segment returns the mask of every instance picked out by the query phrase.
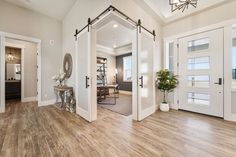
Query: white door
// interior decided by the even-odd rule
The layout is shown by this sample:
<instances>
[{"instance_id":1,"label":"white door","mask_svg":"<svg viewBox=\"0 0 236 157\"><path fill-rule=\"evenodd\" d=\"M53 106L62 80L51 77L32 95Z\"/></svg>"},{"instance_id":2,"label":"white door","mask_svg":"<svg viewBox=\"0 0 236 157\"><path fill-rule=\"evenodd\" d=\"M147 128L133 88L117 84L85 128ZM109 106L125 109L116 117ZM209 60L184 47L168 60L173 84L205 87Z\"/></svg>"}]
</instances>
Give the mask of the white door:
<instances>
[{"instance_id":1,"label":"white door","mask_svg":"<svg viewBox=\"0 0 236 157\"><path fill-rule=\"evenodd\" d=\"M207 32L179 39L179 77L180 81L179 88L179 108L185 110L205 114L214 116L223 117L223 29L218 29Z\"/></svg>"},{"instance_id":2,"label":"white door","mask_svg":"<svg viewBox=\"0 0 236 157\"><path fill-rule=\"evenodd\" d=\"M0 37L0 113L3 112L5 112L5 37L1 36Z\"/></svg>"},{"instance_id":3,"label":"white door","mask_svg":"<svg viewBox=\"0 0 236 157\"><path fill-rule=\"evenodd\" d=\"M153 66L153 55L155 47L155 45L154 36L142 29L141 28L141 32L139 28L138 35L138 51L137 55L138 61L137 67L138 65L138 120L140 121L147 117L155 112L155 95L154 97L155 91L154 73Z\"/></svg>"},{"instance_id":4,"label":"white door","mask_svg":"<svg viewBox=\"0 0 236 157\"><path fill-rule=\"evenodd\" d=\"M93 53L93 39L93 34L94 34L92 29L91 26L87 26L89 27L85 29L77 36L76 45L76 113L78 114L85 119L90 122L93 120L92 113L92 106L96 106L93 103L95 102L91 99L93 94L92 89L92 71L93 69L91 63L92 65Z\"/></svg>"}]
</instances>

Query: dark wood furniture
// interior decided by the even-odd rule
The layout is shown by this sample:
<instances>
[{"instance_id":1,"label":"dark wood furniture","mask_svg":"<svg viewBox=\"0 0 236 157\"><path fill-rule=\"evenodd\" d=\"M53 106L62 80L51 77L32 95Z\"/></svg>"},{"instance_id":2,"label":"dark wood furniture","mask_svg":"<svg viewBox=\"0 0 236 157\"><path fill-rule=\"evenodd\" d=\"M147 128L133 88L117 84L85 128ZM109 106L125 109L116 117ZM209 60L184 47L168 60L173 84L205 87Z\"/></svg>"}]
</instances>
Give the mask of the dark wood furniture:
<instances>
[{"instance_id":1,"label":"dark wood furniture","mask_svg":"<svg viewBox=\"0 0 236 157\"><path fill-rule=\"evenodd\" d=\"M10 80L8 81L6 81L5 84L5 96L6 100L13 99L21 99L21 81L16 81L12 80L12 81Z\"/></svg>"},{"instance_id":2,"label":"dark wood furniture","mask_svg":"<svg viewBox=\"0 0 236 157\"><path fill-rule=\"evenodd\" d=\"M119 96L119 88L118 84L114 84L116 85L97 85L97 103L100 104L108 104L115 105L116 103L116 98L120 97ZM108 98L113 98L114 100L114 102L112 103L106 103L105 100L106 99ZM113 89L113 92L111 93L110 94L110 89Z\"/></svg>"}]
</instances>

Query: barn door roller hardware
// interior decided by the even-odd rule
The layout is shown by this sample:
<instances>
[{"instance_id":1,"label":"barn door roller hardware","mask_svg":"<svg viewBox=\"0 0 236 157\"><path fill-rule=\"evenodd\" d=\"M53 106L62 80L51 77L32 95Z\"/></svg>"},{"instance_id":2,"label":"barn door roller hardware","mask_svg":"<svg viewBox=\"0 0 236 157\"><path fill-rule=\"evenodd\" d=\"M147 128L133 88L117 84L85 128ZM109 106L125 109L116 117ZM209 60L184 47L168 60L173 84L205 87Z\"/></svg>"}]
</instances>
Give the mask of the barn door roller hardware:
<instances>
[{"instance_id":1,"label":"barn door roller hardware","mask_svg":"<svg viewBox=\"0 0 236 157\"><path fill-rule=\"evenodd\" d=\"M129 17L125 14L113 6L112 5L110 6L95 18L92 21L89 17L88 20L88 24L85 26L80 30L76 29L75 34L74 36L77 41L77 38L78 34L79 34L85 29L88 27L88 32L89 30L89 26L93 24L100 19L100 17L110 12L111 11L115 12L122 16L125 19L130 22L139 27L139 31L141 31L141 29L143 29L154 36L154 40L155 40L156 34L155 35L155 30L151 31L146 28L145 27L141 25L141 20L137 20L139 21L137 22L131 18Z\"/></svg>"}]
</instances>

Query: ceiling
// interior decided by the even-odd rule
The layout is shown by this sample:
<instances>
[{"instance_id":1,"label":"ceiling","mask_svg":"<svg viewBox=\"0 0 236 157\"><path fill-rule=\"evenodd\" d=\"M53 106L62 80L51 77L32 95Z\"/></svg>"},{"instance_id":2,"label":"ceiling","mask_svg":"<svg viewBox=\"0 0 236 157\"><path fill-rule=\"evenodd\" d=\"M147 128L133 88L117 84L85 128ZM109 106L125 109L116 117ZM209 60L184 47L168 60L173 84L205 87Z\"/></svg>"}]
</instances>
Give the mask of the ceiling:
<instances>
[{"instance_id":1,"label":"ceiling","mask_svg":"<svg viewBox=\"0 0 236 157\"><path fill-rule=\"evenodd\" d=\"M215 7L226 2L232 1L230 0L198 0L198 3L197 8L192 7L190 6L188 10L185 10L182 14L182 11L176 11L172 13L171 11L171 7L169 4L169 0L143 0L146 5L148 5L165 23L171 22L180 18L183 18L184 16L188 16L195 13L199 12L205 9Z\"/></svg>"},{"instance_id":2,"label":"ceiling","mask_svg":"<svg viewBox=\"0 0 236 157\"><path fill-rule=\"evenodd\" d=\"M15 5L32 10L43 14L59 20L62 20L64 17L69 11L77 0L4 0Z\"/></svg>"},{"instance_id":3,"label":"ceiling","mask_svg":"<svg viewBox=\"0 0 236 157\"><path fill-rule=\"evenodd\" d=\"M97 33L97 44L108 48L114 49L130 44L132 41L132 30L126 27L120 23L116 21L113 20L101 27ZM116 25L118 27L113 27Z\"/></svg>"}]
</instances>

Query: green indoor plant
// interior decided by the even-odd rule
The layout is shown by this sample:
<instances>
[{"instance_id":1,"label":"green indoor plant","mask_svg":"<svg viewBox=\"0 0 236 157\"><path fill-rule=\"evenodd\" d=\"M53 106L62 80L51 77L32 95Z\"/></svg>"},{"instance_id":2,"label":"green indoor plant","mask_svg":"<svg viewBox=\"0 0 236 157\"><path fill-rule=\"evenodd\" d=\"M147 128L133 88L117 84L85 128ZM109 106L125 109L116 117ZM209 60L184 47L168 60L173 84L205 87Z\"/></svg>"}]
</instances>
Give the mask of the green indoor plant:
<instances>
[{"instance_id":1,"label":"green indoor plant","mask_svg":"<svg viewBox=\"0 0 236 157\"><path fill-rule=\"evenodd\" d=\"M158 89L162 92L163 92L163 100L160 106L160 109L163 111L169 111L168 96L168 94L174 90L177 86L179 81L178 82L177 76L173 74L173 73L166 69L162 70L161 70L158 72L157 73L156 85Z\"/></svg>"}]
</instances>

